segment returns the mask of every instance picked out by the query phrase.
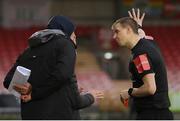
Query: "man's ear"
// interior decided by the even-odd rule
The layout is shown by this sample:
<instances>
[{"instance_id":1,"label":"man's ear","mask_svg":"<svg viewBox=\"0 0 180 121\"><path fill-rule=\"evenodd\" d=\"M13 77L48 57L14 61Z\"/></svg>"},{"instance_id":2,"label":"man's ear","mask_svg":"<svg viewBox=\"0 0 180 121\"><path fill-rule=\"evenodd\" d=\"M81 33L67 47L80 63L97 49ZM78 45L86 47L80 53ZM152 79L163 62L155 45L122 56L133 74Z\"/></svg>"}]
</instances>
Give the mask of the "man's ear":
<instances>
[{"instance_id":1,"label":"man's ear","mask_svg":"<svg viewBox=\"0 0 180 121\"><path fill-rule=\"evenodd\" d=\"M127 31L127 34L130 34L132 32L132 28L129 26L126 27Z\"/></svg>"}]
</instances>

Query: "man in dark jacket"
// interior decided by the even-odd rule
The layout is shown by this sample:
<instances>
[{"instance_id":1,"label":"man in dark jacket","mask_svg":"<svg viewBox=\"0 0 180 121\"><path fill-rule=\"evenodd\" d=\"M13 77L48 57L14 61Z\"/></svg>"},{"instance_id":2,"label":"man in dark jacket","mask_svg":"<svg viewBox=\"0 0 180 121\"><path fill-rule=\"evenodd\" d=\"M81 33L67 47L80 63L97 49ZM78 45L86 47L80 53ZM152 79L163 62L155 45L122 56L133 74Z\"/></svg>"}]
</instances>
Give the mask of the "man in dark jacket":
<instances>
[{"instance_id":1,"label":"man in dark jacket","mask_svg":"<svg viewBox=\"0 0 180 121\"><path fill-rule=\"evenodd\" d=\"M67 18L63 16L54 16L48 23L47 29L39 31L33 34L29 39L29 46L18 58L14 65L8 73L5 78L4 83L5 88L8 88L14 73L17 66L22 66L27 68L31 70L31 74L28 80L28 82L22 85L18 84L14 84L14 89L21 94L21 113L22 119L80 119L80 116L78 110L89 106L94 103L94 98L103 98L103 93L99 91L93 90L88 93L81 95L78 89L77 82L74 72L76 56L76 44L75 27L71 21Z\"/></svg>"}]
</instances>

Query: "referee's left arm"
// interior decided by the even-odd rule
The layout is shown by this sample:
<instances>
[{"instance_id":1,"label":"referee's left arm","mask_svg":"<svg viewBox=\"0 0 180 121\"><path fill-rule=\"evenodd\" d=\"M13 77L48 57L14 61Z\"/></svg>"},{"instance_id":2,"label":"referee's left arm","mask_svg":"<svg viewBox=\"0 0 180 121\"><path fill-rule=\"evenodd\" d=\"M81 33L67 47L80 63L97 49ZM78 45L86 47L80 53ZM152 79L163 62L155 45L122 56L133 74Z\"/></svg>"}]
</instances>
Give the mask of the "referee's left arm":
<instances>
[{"instance_id":1,"label":"referee's left arm","mask_svg":"<svg viewBox=\"0 0 180 121\"><path fill-rule=\"evenodd\" d=\"M153 57L150 57L150 54L146 52L147 53L140 54L136 56L133 60L134 65L136 74L136 76L138 76L137 80L138 79L142 79L137 81L139 82L142 81L143 83L140 87L136 87L129 89L128 94L133 97L142 97L147 96L154 95L156 91L156 82L154 69L153 65L152 60Z\"/></svg>"},{"instance_id":2,"label":"referee's left arm","mask_svg":"<svg viewBox=\"0 0 180 121\"><path fill-rule=\"evenodd\" d=\"M153 73L149 73L151 74L146 74L142 79L144 83L141 87L137 88L133 88L133 90L131 94L132 96L137 97L142 97L152 95L154 95L156 91L156 90L155 76L154 78L155 74Z\"/></svg>"}]
</instances>

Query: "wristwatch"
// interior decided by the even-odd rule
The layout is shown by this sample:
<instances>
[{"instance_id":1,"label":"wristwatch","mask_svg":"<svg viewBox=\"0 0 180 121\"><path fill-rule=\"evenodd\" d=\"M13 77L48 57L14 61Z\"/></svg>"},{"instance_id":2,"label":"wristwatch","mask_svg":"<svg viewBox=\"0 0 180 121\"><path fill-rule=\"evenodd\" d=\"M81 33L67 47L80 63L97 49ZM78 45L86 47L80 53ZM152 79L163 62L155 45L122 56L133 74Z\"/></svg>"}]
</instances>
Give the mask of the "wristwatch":
<instances>
[{"instance_id":1,"label":"wristwatch","mask_svg":"<svg viewBox=\"0 0 180 121\"><path fill-rule=\"evenodd\" d=\"M134 88L129 88L128 93L132 98L133 96L132 95L133 89Z\"/></svg>"}]
</instances>

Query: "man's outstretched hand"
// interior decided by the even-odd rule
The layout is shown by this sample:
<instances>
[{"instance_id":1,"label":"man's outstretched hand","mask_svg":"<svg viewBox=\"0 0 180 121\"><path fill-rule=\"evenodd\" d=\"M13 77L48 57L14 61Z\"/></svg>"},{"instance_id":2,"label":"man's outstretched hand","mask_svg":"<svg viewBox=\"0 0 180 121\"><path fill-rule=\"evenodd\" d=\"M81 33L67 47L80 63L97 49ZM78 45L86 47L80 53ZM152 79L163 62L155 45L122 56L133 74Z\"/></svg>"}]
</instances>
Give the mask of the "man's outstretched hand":
<instances>
[{"instance_id":1,"label":"man's outstretched hand","mask_svg":"<svg viewBox=\"0 0 180 121\"><path fill-rule=\"evenodd\" d=\"M89 92L92 94L95 99L96 100L105 98L104 97L104 92L103 91L95 90L90 90Z\"/></svg>"}]
</instances>

